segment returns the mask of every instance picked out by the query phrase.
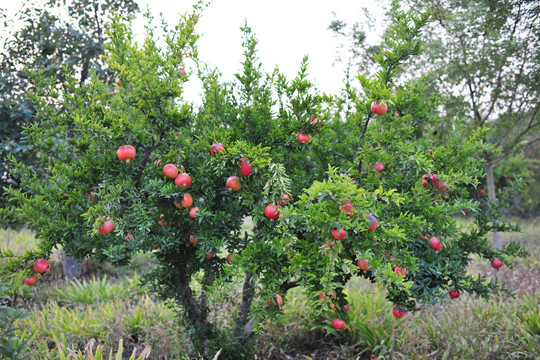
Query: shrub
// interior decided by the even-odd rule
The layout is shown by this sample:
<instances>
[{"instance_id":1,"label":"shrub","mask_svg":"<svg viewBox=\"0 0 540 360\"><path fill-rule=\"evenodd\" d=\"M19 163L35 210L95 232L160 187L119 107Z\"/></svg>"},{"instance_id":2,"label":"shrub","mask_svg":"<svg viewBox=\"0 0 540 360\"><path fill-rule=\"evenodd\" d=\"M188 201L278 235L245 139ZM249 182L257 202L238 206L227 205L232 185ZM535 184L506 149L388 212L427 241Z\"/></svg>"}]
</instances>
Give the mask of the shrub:
<instances>
[{"instance_id":1,"label":"shrub","mask_svg":"<svg viewBox=\"0 0 540 360\"><path fill-rule=\"evenodd\" d=\"M263 325L262 318L277 315L289 289L302 286L321 323L330 324L328 317L347 319L344 285L356 274L387 288L386 298L403 311L412 311L445 298L450 288L485 296L499 289L496 283L487 282L485 275L473 276L465 272L474 253L490 261L496 257L509 266L508 258L525 254L516 243L495 251L487 245L486 235L490 230L506 231L518 228L500 223L494 203L484 212L475 201L467 200L466 185L476 185L482 168L476 155L490 147L482 142L482 130L465 139L457 128L445 146L436 146L421 134L435 105L421 99L422 80L398 78L408 59L421 51L421 30L430 15L402 12L395 3L393 23L375 57L379 71L372 77L359 75L360 90L348 82L341 100L317 92L307 76L307 58L301 64L299 74L290 81L276 69L273 76L262 73L256 50L257 41L247 26L243 28L245 55L242 69L234 83L221 83L218 70L200 71L205 94L198 110L181 100L187 64L197 60L195 25L200 14L185 15L172 33L164 29L163 47L158 47L158 36L152 27L141 46L135 43L128 25L115 19L107 33L110 39L107 54L108 65L120 81L111 87L95 77L81 85L72 78L60 87L37 75L38 91L33 97L41 122L26 129L28 137L35 145L50 175L39 178L21 163L14 167L26 191L10 189L17 216L29 220L40 241L39 251L29 253L20 261L29 267L37 256L47 256L55 246L62 245L67 254L81 259L88 256L117 265L126 265L137 251L152 252L157 265L142 281L174 306L188 325L195 355L210 357L222 347L221 359L247 356L245 343ZM218 328L209 319L208 293L238 276L244 278L242 295L229 328ZM452 215L466 211L475 213L476 223L468 232L461 232ZM334 312L330 315L318 302L321 292ZM247 216L253 220L253 232L242 231ZM441 248L429 246L430 237L438 237ZM240 186L225 183L232 176L239 176ZM127 144L137 151L121 153ZM391 109L384 115L381 106Z\"/></svg>"}]
</instances>

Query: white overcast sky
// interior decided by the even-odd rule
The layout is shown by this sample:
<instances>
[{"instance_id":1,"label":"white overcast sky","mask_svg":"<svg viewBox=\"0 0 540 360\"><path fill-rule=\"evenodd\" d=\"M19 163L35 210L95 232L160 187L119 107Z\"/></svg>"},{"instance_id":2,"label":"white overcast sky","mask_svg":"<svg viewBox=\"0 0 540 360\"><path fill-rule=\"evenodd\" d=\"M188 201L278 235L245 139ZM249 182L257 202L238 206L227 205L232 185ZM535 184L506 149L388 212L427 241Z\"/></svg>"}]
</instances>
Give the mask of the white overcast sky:
<instances>
[{"instance_id":1,"label":"white overcast sky","mask_svg":"<svg viewBox=\"0 0 540 360\"><path fill-rule=\"evenodd\" d=\"M231 80L234 74L240 70L242 55L242 37L240 29L245 19L259 41L259 56L266 70L270 72L276 65L289 78L295 75L304 54L309 56L309 70L310 78L321 91L337 94L341 89L347 62L335 63L340 40L336 39L328 28L334 13L341 19L351 23L355 21L362 22L366 21L363 8L367 8L371 14L377 21L368 33L368 42L376 43L385 26L383 4L388 4L388 0L214 0L203 13L198 26L198 33L203 35L198 44L200 59L211 65L219 68L225 80ZM196 0L138 0L139 4L143 10L148 6L157 19L161 11L165 19L172 25L177 23L180 13L189 12ZM200 84L196 81L190 81L186 90L186 99L195 101ZM22 4L18 0L0 0L0 7L15 11ZM145 20L141 18L133 24L136 31L142 33Z\"/></svg>"}]
</instances>

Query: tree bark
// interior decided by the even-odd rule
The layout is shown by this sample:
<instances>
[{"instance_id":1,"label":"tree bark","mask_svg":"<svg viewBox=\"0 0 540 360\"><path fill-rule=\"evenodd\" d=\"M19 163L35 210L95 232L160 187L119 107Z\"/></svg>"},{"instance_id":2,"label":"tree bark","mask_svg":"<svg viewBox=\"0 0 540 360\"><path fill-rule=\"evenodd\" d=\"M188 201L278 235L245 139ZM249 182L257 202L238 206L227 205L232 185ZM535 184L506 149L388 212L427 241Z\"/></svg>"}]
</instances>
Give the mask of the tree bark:
<instances>
[{"instance_id":1,"label":"tree bark","mask_svg":"<svg viewBox=\"0 0 540 360\"><path fill-rule=\"evenodd\" d=\"M488 195L489 200L493 202L497 201L495 189L494 178L493 172L494 164L488 161L485 166ZM493 231L493 247L496 249L501 249L502 247L500 235L499 231Z\"/></svg>"},{"instance_id":2,"label":"tree bark","mask_svg":"<svg viewBox=\"0 0 540 360\"><path fill-rule=\"evenodd\" d=\"M177 278L178 282L176 290L177 291L178 299L183 306L186 313L186 318L191 324L194 330L191 334L191 339L196 350L207 358L211 357L209 351L211 351L209 342L212 337L212 326L208 320L208 309L204 306L205 304L204 295L202 305L198 302L193 293L189 283L189 278L183 268L179 268L177 272Z\"/></svg>"},{"instance_id":3,"label":"tree bark","mask_svg":"<svg viewBox=\"0 0 540 360\"><path fill-rule=\"evenodd\" d=\"M253 323L252 319L248 319L252 302L255 294L255 287L253 281L252 282L253 274L250 272L246 272L246 277L244 281L242 295L242 301L236 323L236 332L235 330L236 337L248 336L251 335L253 328Z\"/></svg>"}]
</instances>

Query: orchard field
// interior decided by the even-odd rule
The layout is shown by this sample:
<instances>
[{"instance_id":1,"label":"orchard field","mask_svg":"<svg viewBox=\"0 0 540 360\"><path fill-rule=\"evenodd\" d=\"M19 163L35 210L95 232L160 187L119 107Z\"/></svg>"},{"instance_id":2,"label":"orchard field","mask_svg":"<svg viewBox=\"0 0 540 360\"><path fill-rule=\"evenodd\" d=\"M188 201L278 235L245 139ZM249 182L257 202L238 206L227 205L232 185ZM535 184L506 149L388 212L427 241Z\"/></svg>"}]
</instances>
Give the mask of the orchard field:
<instances>
[{"instance_id":1,"label":"orchard field","mask_svg":"<svg viewBox=\"0 0 540 360\"><path fill-rule=\"evenodd\" d=\"M530 0L451 2L399 0L386 3L384 33L377 44L367 44L365 27L335 18L326 29L349 44L349 64L339 94L328 94L318 89L308 56L303 56L294 75L264 68L257 37L246 19L241 29L242 58L233 79L226 82L220 68L209 66L199 53L199 23L209 5L198 2L173 25L145 13L146 25L142 39L134 32L133 19L139 8L133 0L46 0L43 9L28 0L29 7L18 12L20 28L7 31L0 60L1 117L0 270L0 359L215 359L540 359L540 259L539 225L540 61L540 4ZM201 85L198 101L187 101L185 92L192 79Z\"/></svg>"}]
</instances>

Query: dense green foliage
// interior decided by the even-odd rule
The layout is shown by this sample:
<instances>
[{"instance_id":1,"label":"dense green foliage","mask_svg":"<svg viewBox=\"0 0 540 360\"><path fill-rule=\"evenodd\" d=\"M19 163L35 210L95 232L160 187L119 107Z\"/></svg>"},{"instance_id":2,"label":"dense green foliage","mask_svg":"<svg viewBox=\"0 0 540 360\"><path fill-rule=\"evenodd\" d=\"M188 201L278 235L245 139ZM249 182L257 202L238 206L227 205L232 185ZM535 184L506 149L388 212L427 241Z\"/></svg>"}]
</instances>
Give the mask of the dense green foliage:
<instances>
[{"instance_id":1,"label":"dense green foliage","mask_svg":"<svg viewBox=\"0 0 540 360\"><path fill-rule=\"evenodd\" d=\"M417 11L429 6L433 13L432 22L425 27L423 40L426 51L414 59L404 72L404 76L409 77L427 73L429 78L424 95L432 98L434 94L443 100L438 108L434 109L441 121L428 127L429 135L437 139L441 144L445 143L453 128L457 127L469 133L484 127L488 129L482 140L494 145L493 150L483 152L482 156L485 163L486 177L482 182L492 201L500 201L497 191L507 192L508 178L523 178L526 192L516 192L512 202L505 207L526 216L538 212L538 177L539 109L540 45L539 21L540 7L537 1L526 0L426 1L407 0L400 2ZM351 24L339 19L333 20L328 28L349 46L350 63L364 71L373 70L372 54L378 54L378 49L366 43L367 30L374 22L368 12L361 21ZM392 17L392 9L386 15Z\"/></svg>"},{"instance_id":2,"label":"dense green foliage","mask_svg":"<svg viewBox=\"0 0 540 360\"><path fill-rule=\"evenodd\" d=\"M248 26L244 27L244 67L233 83L221 83L218 71L201 71L205 93L202 106L196 109L182 101L182 87L189 75L185 69L197 64L196 31L198 12L182 17L180 24L161 36L152 28L141 45L134 42L130 27L116 17L107 32L110 40L107 50L107 66L121 81L111 86L95 74L84 84L69 76L61 90L40 71L35 77L37 85L32 97L40 122L27 127L26 134L39 151L41 164L48 171L45 178L18 161L13 174L21 178L22 189L8 189L16 208L1 214L30 222L40 241L39 250L21 259L28 268L36 257L46 257L57 245L79 259L89 256L118 265L127 264L135 252L152 252L157 268L144 276L144 283L181 310L184 321L192 326L190 334L195 352L208 357L224 347L220 359L248 356L245 342L262 324L262 318L279 314L279 306L290 288L301 287L323 320L328 320L327 306L334 310L332 317L346 319L344 287L355 274L387 287L387 299L408 312L447 298L448 291L454 289L486 296L500 289L482 274L474 276L466 272L473 253L489 261L497 257L510 266L511 256L524 256L523 248L513 243L500 250L492 250L485 239L489 230L514 230L518 228L500 223L493 208L483 210L477 202L468 200L467 186L476 186L481 172L478 154L493 149L483 142L483 128L466 137L459 129L453 131L444 147L420 136L436 105L422 99L423 80L400 81L399 76L410 59L421 52L421 34L430 14L403 12L395 2L393 23L374 59L378 67L375 76L359 75L360 90L347 83L343 100L319 94L307 77L307 58L292 81L276 70L272 77L263 73L256 52L256 41ZM242 298L231 329L215 326L209 320L208 294L214 287L225 286L236 275L245 277ZM192 178L192 185L183 185L163 176L164 164L173 164ZM458 227L453 216L466 211L475 214L476 223L466 233ZM131 161L122 161L115 155L121 145L132 145L138 153ZM386 105L391 111L377 116L369 109L374 101ZM225 186L229 176L239 176L241 188L232 190ZM270 219L267 205L276 204L282 216ZM238 175L243 160L251 163L251 174ZM435 235L444 246L436 251L427 241ZM188 192L195 201L184 208L178 204ZM248 216L253 219L253 231L244 231L242 226ZM334 228L347 231L340 240L330 234ZM108 220L115 222L112 232L100 230ZM292 197L288 204L281 204L286 194ZM225 257L234 253L232 265Z\"/></svg>"},{"instance_id":3,"label":"dense green foliage","mask_svg":"<svg viewBox=\"0 0 540 360\"><path fill-rule=\"evenodd\" d=\"M529 168L532 173L511 172L505 175L524 175L523 179L528 188L533 188L532 192L517 198L512 207L524 214L526 209L532 212L538 212L537 189L538 166L531 162L538 154L540 115L540 33L538 25L540 18L540 6L537 1L523 0L490 0L466 1L457 0L453 1L408 1L413 7L432 6L434 22L426 30L426 52L415 68L425 70L425 64L429 62L432 75L431 92L441 93L445 100L440 113L442 120L436 130L438 138L443 142L451 127L458 123L466 131L472 131L485 126L488 130L482 140L495 146L492 151L483 151L486 173L486 190L491 200L495 202L497 189L505 188L507 181L498 176L502 169L494 172L494 168L500 166L508 168L520 158L522 167Z\"/></svg>"},{"instance_id":4,"label":"dense green foliage","mask_svg":"<svg viewBox=\"0 0 540 360\"><path fill-rule=\"evenodd\" d=\"M6 206L3 186L19 187L20 179L10 171L10 166L6 156L10 155L41 173L45 173L32 142L23 135L23 128L37 121L35 105L28 97L28 92L35 86L31 80L31 73L40 70L44 77L51 79L60 86L71 73L81 85L87 80L90 72L95 72L102 80L111 83L115 80L113 75L103 61L104 44L106 40L104 30L106 21L113 12L128 18L138 11L138 6L131 0L91 0L50 0L40 3L30 0L20 3L20 9L15 15L16 23L23 24L19 27L14 27L13 19L8 19L6 14L0 13L4 25L0 29L2 36L2 50L0 54L0 87L2 94L0 101L0 206ZM7 225L14 225L11 220Z\"/></svg>"}]
</instances>

